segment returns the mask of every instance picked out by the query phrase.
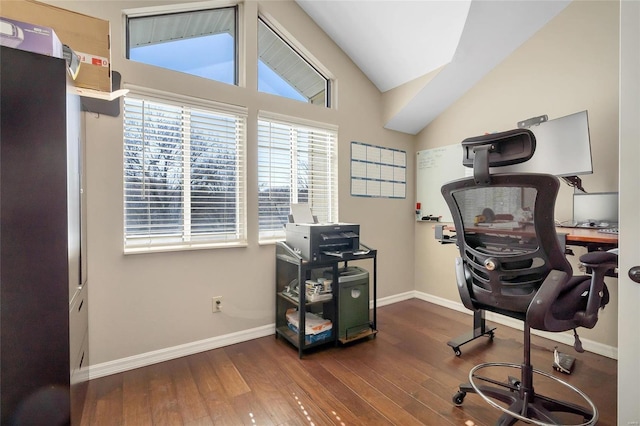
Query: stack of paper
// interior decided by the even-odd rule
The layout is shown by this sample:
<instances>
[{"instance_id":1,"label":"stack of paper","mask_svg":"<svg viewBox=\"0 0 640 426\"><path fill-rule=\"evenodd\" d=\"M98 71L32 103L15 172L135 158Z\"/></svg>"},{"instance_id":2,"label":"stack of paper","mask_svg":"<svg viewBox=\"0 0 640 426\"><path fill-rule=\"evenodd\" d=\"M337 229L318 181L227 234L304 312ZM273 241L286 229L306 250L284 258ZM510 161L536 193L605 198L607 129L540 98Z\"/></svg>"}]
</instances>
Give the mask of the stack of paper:
<instances>
[{"instance_id":1,"label":"stack of paper","mask_svg":"<svg viewBox=\"0 0 640 426\"><path fill-rule=\"evenodd\" d=\"M332 322L317 315L310 312L305 312L305 335L316 334L332 329ZM287 321L297 329L299 329L299 311L291 307L286 313Z\"/></svg>"}]
</instances>

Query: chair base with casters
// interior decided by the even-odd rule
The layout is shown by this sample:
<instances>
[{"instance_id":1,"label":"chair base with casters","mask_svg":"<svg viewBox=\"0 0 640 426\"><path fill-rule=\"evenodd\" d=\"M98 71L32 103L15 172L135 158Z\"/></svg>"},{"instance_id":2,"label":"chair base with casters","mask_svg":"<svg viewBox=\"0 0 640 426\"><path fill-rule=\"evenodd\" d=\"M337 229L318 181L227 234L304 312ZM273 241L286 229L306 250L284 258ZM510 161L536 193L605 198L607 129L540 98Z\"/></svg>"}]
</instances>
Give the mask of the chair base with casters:
<instances>
[{"instance_id":1,"label":"chair base with casters","mask_svg":"<svg viewBox=\"0 0 640 426\"><path fill-rule=\"evenodd\" d=\"M522 364L491 362L479 364L469 371L469 382L459 386L459 390L453 395L452 400L456 406L461 406L467 394L472 393L478 394L490 405L503 412L502 416L497 420L496 425L512 425L520 420L525 422L543 426L552 425L563 425L584 426L597 424L598 412L596 406L588 396L577 388L566 382L550 374L533 368L528 361ZM533 387L533 375L543 376L565 387L579 396L586 406L579 405L568 401L562 401L536 393ZM519 380L509 374L506 381L502 382L479 374L479 371L492 368L513 369L521 371ZM527 327L525 331L525 356L527 360L530 353L530 331ZM560 420L556 413L567 413L573 415L572 418L576 419L576 423L569 423L565 420ZM501 402L507 406L501 405L497 402Z\"/></svg>"}]
</instances>

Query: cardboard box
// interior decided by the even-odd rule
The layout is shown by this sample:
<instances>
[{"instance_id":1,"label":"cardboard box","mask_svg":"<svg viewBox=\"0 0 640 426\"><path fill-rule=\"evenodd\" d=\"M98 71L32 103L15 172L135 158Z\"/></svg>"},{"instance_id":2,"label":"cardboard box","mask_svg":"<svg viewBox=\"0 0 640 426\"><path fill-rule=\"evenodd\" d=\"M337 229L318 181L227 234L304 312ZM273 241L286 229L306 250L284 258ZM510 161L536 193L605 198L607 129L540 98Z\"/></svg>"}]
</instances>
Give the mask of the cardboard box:
<instances>
[{"instance_id":1,"label":"cardboard box","mask_svg":"<svg viewBox=\"0 0 640 426\"><path fill-rule=\"evenodd\" d=\"M11 19L0 17L0 45L1 45L58 58L63 58L63 48L62 44L52 28L46 27Z\"/></svg>"},{"instance_id":2,"label":"cardboard box","mask_svg":"<svg viewBox=\"0 0 640 426\"><path fill-rule=\"evenodd\" d=\"M78 56L82 62L75 83L78 87L107 92L111 92L110 43L110 21L100 19L53 6L32 0L2 0L0 11L0 17L16 20L50 28L54 30L62 43L69 46Z\"/></svg>"}]
</instances>

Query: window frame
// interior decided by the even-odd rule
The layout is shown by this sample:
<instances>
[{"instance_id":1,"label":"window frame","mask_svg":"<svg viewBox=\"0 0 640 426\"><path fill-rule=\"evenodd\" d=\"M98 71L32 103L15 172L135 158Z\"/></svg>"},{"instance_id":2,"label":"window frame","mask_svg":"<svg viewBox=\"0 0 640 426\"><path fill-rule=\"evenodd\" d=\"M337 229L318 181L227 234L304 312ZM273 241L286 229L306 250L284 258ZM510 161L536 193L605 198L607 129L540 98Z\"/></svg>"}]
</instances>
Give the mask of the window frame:
<instances>
[{"instance_id":1,"label":"window frame","mask_svg":"<svg viewBox=\"0 0 640 426\"><path fill-rule=\"evenodd\" d=\"M328 71L327 71L320 66L318 61L313 58L306 50L290 40L292 38L284 36L284 31L280 30L278 26L265 16L259 14L256 24L257 33L259 33L259 27L261 23L277 38L303 61L325 81L325 100L324 105L314 104L310 99L306 102L290 98L285 96L274 94L273 95L305 103L311 105L321 106L328 109L333 108L333 79ZM257 49L256 66L258 66L261 60L260 55L260 48L258 39ZM259 70L257 70L258 86L259 88ZM258 93L273 93L260 91L258 87ZM276 73L280 78L284 79L280 74Z\"/></svg>"},{"instance_id":2,"label":"window frame","mask_svg":"<svg viewBox=\"0 0 640 426\"><path fill-rule=\"evenodd\" d=\"M146 63L133 60L130 59L130 36L129 19L148 17L205 11L230 8L234 9L235 28L234 41L234 83L231 85L242 86L241 76L245 73L240 72L246 65L243 60L243 56L241 50L244 43L241 38L244 31L242 27L243 17L243 11L242 2L222 0L214 0L187 4L177 4L136 8L123 10L123 20L124 36L123 45L125 58L134 62L155 67L171 72L183 72ZM191 73L186 74L225 84L230 84L222 81L199 76Z\"/></svg>"},{"instance_id":3,"label":"window frame","mask_svg":"<svg viewBox=\"0 0 640 426\"><path fill-rule=\"evenodd\" d=\"M123 246L125 254L204 249L228 247L242 247L248 245L247 219L247 196L246 192L247 172L246 156L247 144L247 109L243 107L168 93L156 90L133 85L125 85L129 92L124 98L123 119L123 168L122 172L123 184ZM127 234L127 179L126 175L127 126L131 125L127 120L126 99L135 99L182 109L184 115L185 109L189 111L209 113L215 115L236 118L235 149L236 161L236 207L237 215L234 224L236 232L218 235L227 235L223 238L219 236L203 238L201 233L191 236L191 230L184 230L190 220L190 203L184 203L184 197L192 190L190 185L185 186L184 182L191 181L193 174L183 175L182 180L183 215L181 225L183 233L176 232L169 237L155 236L150 233L139 237ZM146 244L134 244L127 241L147 240ZM183 122L181 129L184 133L191 131ZM184 155L181 161L188 162L190 155ZM178 242L179 237L183 240Z\"/></svg>"},{"instance_id":4,"label":"window frame","mask_svg":"<svg viewBox=\"0 0 640 426\"><path fill-rule=\"evenodd\" d=\"M325 208L312 201L314 197L318 199L324 195L321 190L313 191L307 195L311 210L313 215L318 216L320 221L329 223L338 221L339 213L338 209L339 205L338 200L339 196L338 185L338 126L264 111L259 111L257 118L258 178L257 199L258 209L258 236L259 244L266 244L285 239L285 233L284 226L281 230L272 229L261 229L260 204L261 204L260 185L262 163L260 159L261 149L268 149L261 137L263 122L289 127L290 132L310 132L327 133L329 139L326 144L329 144L327 157L320 160L326 164L328 171L321 173L317 173L310 179L329 180L327 184L329 199L325 204ZM291 185L289 193L289 210L292 203L298 202L297 173L297 159L298 151L290 133L289 154L289 181ZM269 177L283 170L283 166L274 170L270 166Z\"/></svg>"}]
</instances>

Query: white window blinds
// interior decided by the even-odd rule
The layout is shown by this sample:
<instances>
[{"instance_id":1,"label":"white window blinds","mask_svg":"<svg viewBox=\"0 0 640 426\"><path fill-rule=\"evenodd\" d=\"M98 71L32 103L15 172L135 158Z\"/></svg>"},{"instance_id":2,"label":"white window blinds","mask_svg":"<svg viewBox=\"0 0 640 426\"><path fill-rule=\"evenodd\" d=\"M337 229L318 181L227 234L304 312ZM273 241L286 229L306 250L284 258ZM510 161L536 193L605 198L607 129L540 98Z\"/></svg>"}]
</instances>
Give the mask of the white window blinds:
<instances>
[{"instance_id":1,"label":"white window blinds","mask_svg":"<svg viewBox=\"0 0 640 426\"><path fill-rule=\"evenodd\" d=\"M179 100L160 99L131 93L124 99L124 240L125 252L169 250L225 245L246 244L245 138L246 112L240 108L208 104L191 105Z\"/></svg>"},{"instance_id":2,"label":"white window blinds","mask_svg":"<svg viewBox=\"0 0 640 426\"><path fill-rule=\"evenodd\" d=\"M288 220L291 203L307 203L318 220L323 223L336 222L338 217L337 168L337 129L331 126L307 122L260 112L258 122L258 162L259 236L260 242L284 238L284 225Z\"/></svg>"}]
</instances>

